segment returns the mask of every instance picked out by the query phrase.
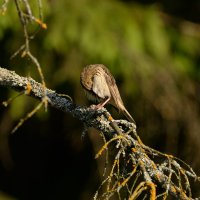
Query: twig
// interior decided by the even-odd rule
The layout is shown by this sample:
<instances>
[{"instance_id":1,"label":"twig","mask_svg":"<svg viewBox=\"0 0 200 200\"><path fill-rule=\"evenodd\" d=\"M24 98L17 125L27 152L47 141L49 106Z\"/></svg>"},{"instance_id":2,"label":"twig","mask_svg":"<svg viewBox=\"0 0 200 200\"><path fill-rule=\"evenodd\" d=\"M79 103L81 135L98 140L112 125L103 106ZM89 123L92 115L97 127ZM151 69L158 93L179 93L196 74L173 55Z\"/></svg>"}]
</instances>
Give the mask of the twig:
<instances>
[{"instance_id":1,"label":"twig","mask_svg":"<svg viewBox=\"0 0 200 200\"><path fill-rule=\"evenodd\" d=\"M31 8L28 1L27 0L23 0L26 10L27 13L24 13L21 8L19 0L15 0L15 3L19 18L23 27L25 43L15 52L11 58L12 58L17 55L17 54L23 50L24 50L22 53L22 57L27 56L37 68L43 87L46 88L46 86L43 73L40 64L35 56L31 53L30 48L30 39L35 36L29 36L27 25L29 21L35 20L42 28L47 29L46 24L44 24L41 20L36 18L33 16ZM44 88L43 101L45 108L46 111L47 109L48 102L47 99L46 90ZM38 1L39 7L39 14L42 18L42 4L40 0Z\"/></svg>"}]
</instances>

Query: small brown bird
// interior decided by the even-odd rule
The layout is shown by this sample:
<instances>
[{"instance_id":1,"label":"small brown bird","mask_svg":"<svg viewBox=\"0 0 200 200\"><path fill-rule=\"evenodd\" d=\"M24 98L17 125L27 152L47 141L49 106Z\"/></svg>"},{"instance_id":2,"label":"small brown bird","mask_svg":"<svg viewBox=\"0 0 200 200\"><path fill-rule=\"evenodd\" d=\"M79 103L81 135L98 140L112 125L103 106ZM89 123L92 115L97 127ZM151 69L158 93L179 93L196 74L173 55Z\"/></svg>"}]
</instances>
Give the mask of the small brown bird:
<instances>
[{"instance_id":1,"label":"small brown bird","mask_svg":"<svg viewBox=\"0 0 200 200\"><path fill-rule=\"evenodd\" d=\"M132 117L126 109L121 98L119 91L114 78L108 69L102 64L92 64L94 65L89 65L85 67L81 73L80 79L82 87L84 88L87 98L92 101L96 103L100 103L95 107L98 109L102 108L107 102L115 107L124 114L129 121L135 123L134 119Z\"/></svg>"}]
</instances>

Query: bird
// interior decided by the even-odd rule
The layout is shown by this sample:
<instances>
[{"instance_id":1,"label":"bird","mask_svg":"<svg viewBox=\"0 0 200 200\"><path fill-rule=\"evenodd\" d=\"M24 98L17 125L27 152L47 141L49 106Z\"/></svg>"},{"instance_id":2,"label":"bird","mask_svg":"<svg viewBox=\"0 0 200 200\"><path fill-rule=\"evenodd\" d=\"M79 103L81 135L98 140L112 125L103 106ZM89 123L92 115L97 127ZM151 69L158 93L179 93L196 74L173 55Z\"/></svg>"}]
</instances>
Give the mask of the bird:
<instances>
[{"instance_id":1,"label":"bird","mask_svg":"<svg viewBox=\"0 0 200 200\"><path fill-rule=\"evenodd\" d=\"M105 65L101 64L92 64L85 67L84 67L81 73L80 78L80 82L85 92L86 96L89 100L99 104L95 106L96 109L100 109L104 107L107 103L112 105L120 111L118 112L122 112L129 121L135 124L135 121L125 107L121 97L115 80L108 68Z\"/></svg>"}]
</instances>

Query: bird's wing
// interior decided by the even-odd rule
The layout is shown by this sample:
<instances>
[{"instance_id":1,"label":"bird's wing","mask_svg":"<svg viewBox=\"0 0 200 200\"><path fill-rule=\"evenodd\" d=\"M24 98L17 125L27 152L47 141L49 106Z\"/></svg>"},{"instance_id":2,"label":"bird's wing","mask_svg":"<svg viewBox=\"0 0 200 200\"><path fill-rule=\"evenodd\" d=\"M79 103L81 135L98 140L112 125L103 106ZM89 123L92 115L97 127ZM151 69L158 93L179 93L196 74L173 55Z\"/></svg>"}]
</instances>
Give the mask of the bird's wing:
<instances>
[{"instance_id":1,"label":"bird's wing","mask_svg":"<svg viewBox=\"0 0 200 200\"><path fill-rule=\"evenodd\" d=\"M115 82L115 80L112 76L111 74L107 74L105 75L107 83L109 86L110 91L112 98L114 102L112 102L112 99L110 103L112 104L120 111L124 114L129 121L134 123L135 124L136 124L134 120L130 114L126 109L121 98L118 88Z\"/></svg>"},{"instance_id":2,"label":"bird's wing","mask_svg":"<svg viewBox=\"0 0 200 200\"><path fill-rule=\"evenodd\" d=\"M115 80L112 75L108 72L105 74L105 78L108 86L109 86L109 91L110 89L111 96L113 100L113 102L111 101L110 103L112 104L120 110L122 110L124 107L124 105L120 95L119 91L115 82ZM110 74L107 74L108 73Z\"/></svg>"},{"instance_id":3,"label":"bird's wing","mask_svg":"<svg viewBox=\"0 0 200 200\"><path fill-rule=\"evenodd\" d=\"M110 98L111 96L109 88L106 81L105 76L100 75L96 74L97 75L94 75L93 79L93 83L92 88L93 92L99 97L103 99Z\"/></svg>"}]
</instances>

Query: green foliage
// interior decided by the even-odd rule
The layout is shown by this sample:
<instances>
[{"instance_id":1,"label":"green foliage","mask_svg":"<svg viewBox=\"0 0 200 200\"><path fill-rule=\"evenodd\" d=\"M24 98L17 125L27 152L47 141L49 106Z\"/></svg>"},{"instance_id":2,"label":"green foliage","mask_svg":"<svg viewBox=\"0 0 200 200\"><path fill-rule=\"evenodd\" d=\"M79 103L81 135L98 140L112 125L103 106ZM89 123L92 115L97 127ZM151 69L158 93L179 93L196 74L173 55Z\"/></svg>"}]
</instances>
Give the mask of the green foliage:
<instances>
[{"instance_id":1,"label":"green foliage","mask_svg":"<svg viewBox=\"0 0 200 200\"><path fill-rule=\"evenodd\" d=\"M200 151L198 138L200 127L199 122L200 118L199 107L199 90L200 72L199 68L200 48L199 25L187 21L175 18L169 15L165 16L158 3L150 6L145 6L135 3L125 3L115 0L103 0L99 1L87 0L60 0L58 1L43 1L44 21L48 26L47 30L40 30L30 44L31 51L36 56L42 67L47 86L60 92L70 95L79 104L86 104L79 82L80 71L85 65L95 63L103 63L109 68L115 77L124 103L139 125L139 131L144 139L149 143L169 153L176 153L188 146L186 151ZM31 76L40 82L40 79L36 67L26 57L22 58L20 54L10 62L10 56L24 43L23 36L23 30L13 1L9 1L6 14L0 16L0 27L1 63L2 67L10 67L22 75ZM11 104L11 114L13 119L20 117L33 108L34 102L27 106L25 98L21 97ZM39 29L39 25L34 22L30 25L29 33L34 33ZM39 120L53 118L51 114L47 115L39 113L37 116ZM34 14L38 17L38 9L35 1L31 1ZM67 124L70 124L71 117ZM180 142L184 147L179 146Z\"/></svg>"},{"instance_id":2,"label":"green foliage","mask_svg":"<svg viewBox=\"0 0 200 200\"><path fill-rule=\"evenodd\" d=\"M103 0L97 3L91 0L71 1L65 0L53 1L50 3L44 2L43 8L45 17L48 27L47 31L43 31L38 38L36 37L32 44L40 59L38 60L43 60L44 70L49 56L57 54L61 55L61 63L57 67L50 65L56 61L47 64L49 69L53 68L50 73L56 69L68 66L75 65L82 66L88 63L104 63L109 66L114 73L122 75L125 67L128 71L133 70L145 62L149 65L153 65L161 67L167 62L175 67L188 71L187 69L196 68L193 59L198 56L199 43L199 38L189 37L183 34L178 30L169 30L174 28L167 26L161 17L157 6L144 7L136 4L127 5L117 1L109 1ZM15 7L13 3L9 3L7 11L0 21L0 38L6 37L4 34L6 30L11 29L14 33L15 37L6 39L12 41L12 46L17 47L16 42L22 39L20 25ZM38 12L35 6L36 3L33 3L33 10L36 16L38 16ZM33 23L33 27L37 30L37 26ZM68 71L62 70L66 76ZM72 79L76 78L76 74L73 74ZM38 45L40 45L40 49L38 53ZM145 66L143 72L146 73ZM174 48L174 52L170 51ZM185 26L189 26L187 23Z\"/></svg>"}]
</instances>

